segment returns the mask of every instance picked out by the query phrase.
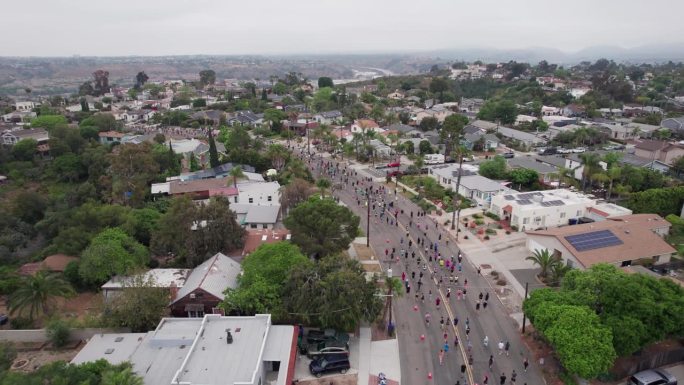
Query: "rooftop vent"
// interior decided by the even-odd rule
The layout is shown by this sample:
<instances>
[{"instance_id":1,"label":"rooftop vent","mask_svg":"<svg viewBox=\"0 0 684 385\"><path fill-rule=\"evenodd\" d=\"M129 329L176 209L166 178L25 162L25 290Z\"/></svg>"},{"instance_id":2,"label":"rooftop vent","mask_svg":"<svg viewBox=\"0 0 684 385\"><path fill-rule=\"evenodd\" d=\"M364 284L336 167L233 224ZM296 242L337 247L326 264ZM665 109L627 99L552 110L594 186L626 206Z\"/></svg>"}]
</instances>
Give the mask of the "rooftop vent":
<instances>
[{"instance_id":1,"label":"rooftop vent","mask_svg":"<svg viewBox=\"0 0 684 385\"><path fill-rule=\"evenodd\" d=\"M105 354L111 354L115 351L114 350L113 348L109 348L105 350Z\"/></svg>"},{"instance_id":2,"label":"rooftop vent","mask_svg":"<svg viewBox=\"0 0 684 385\"><path fill-rule=\"evenodd\" d=\"M124 338L122 337L117 337L116 339L115 337L115 342L119 342L123 341Z\"/></svg>"},{"instance_id":3,"label":"rooftop vent","mask_svg":"<svg viewBox=\"0 0 684 385\"><path fill-rule=\"evenodd\" d=\"M226 329L226 340L227 344L232 344L233 342L233 337L231 331L231 329Z\"/></svg>"}]
</instances>

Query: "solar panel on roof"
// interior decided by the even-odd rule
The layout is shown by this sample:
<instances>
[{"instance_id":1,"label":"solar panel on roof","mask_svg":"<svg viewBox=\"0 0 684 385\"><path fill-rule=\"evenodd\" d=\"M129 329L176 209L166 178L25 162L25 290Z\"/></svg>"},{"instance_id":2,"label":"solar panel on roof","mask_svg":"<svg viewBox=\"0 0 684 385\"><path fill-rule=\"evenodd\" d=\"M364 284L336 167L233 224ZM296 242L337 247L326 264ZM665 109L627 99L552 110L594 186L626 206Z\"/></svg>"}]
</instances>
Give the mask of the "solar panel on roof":
<instances>
[{"instance_id":1,"label":"solar panel on roof","mask_svg":"<svg viewBox=\"0 0 684 385\"><path fill-rule=\"evenodd\" d=\"M528 199L520 199L515 201L521 205L527 205L532 204L532 201Z\"/></svg>"},{"instance_id":2,"label":"solar panel on roof","mask_svg":"<svg viewBox=\"0 0 684 385\"><path fill-rule=\"evenodd\" d=\"M616 237L612 231L608 230L601 230L592 232L568 236L564 238L578 251L584 251L619 245L623 244L623 241Z\"/></svg>"},{"instance_id":3,"label":"solar panel on roof","mask_svg":"<svg viewBox=\"0 0 684 385\"><path fill-rule=\"evenodd\" d=\"M503 197L507 200L513 200L516 198L512 195L506 195Z\"/></svg>"}]
</instances>

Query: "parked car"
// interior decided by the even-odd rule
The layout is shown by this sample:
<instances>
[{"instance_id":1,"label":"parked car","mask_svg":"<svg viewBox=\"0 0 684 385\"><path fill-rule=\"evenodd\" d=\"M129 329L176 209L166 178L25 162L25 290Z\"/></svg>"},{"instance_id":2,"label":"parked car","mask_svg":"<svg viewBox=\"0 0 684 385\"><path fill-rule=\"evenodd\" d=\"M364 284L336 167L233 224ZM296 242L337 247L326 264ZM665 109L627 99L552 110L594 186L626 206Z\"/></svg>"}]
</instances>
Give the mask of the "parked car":
<instances>
[{"instance_id":1,"label":"parked car","mask_svg":"<svg viewBox=\"0 0 684 385\"><path fill-rule=\"evenodd\" d=\"M309 366L309 369L312 375L319 377L328 372L338 372L344 374L350 369L349 357L347 355L339 354L334 354L330 355L322 355L312 361Z\"/></svg>"},{"instance_id":2,"label":"parked car","mask_svg":"<svg viewBox=\"0 0 684 385\"><path fill-rule=\"evenodd\" d=\"M387 164L388 169L389 168L400 167L400 162L395 162Z\"/></svg>"},{"instance_id":3,"label":"parked car","mask_svg":"<svg viewBox=\"0 0 684 385\"><path fill-rule=\"evenodd\" d=\"M568 154L572 153L572 150L563 148L562 147L557 149L557 153L562 154Z\"/></svg>"},{"instance_id":4,"label":"parked car","mask_svg":"<svg viewBox=\"0 0 684 385\"><path fill-rule=\"evenodd\" d=\"M9 318L8 315L4 314L0 314L0 325L5 325L9 322Z\"/></svg>"},{"instance_id":5,"label":"parked car","mask_svg":"<svg viewBox=\"0 0 684 385\"><path fill-rule=\"evenodd\" d=\"M339 332L333 329L327 329L323 330L315 329L311 329L307 334L306 339L309 344L311 344L329 340L334 340L339 341L344 343L348 343L349 339L349 334L343 332Z\"/></svg>"},{"instance_id":6,"label":"parked car","mask_svg":"<svg viewBox=\"0 0 684 385\"><path fill-rule=\"evenodd\" d=\"M543 155L554 155L558 153L557 149L554 147L549 147L551 148L546 148L540 153L538 154Z\"/></svg>"},{"instance_id":7,"label":"parked car","mask_svg":"<svg viewBox=\"0 0 684 385\"><path fill-rule=\"evenodd\" d=\"M388 175L386 176L391 177L400 177L402 176L402 172L397 170L395 170L386 174Z\"/></svg>"},{"instance_id":8,"label":"parked car","mask_svg":"<svg viewBox=\"0 0 684 385\"><path fill-rule=\"evenodd\" d=\"M650 369L652 370L647 370L637 373L630 377L627 385L677 385L677 379L673 375L666 371L661 369Z\"/></svg>"},{"instance_id":9,"label":"parked car","mask_svg":"<svg viewBox=\"0 0 684 385\"><path fill-rule=\"evenodd\" d=\"M503 157L508 159L513 158L515 157L515 153L513 152L507 152L503 154Z\"/></svg>"},{"instance_id":10,"label":"parked car","mask_svg":"<svg viewBox=\"0 0 684 385\"><path fill-rule=\"evenodd\" d=\"M586 152L586 148L584 147L577 147L572 150L573 153L582 153Z\"/></svg>"},{"instance_id":11,"label":"parked car","mask_svg":"<svg viewBox=\"0 0 684 385\"><path fill-rule=\"evenodd\" d=\"M342 354L349 355L348 343L341 342L336 340L328 340L330 341L325 341L314 344L310 344L307 348L306 355L310 358L315 358L323 355L338 354Z\"/></svg>"}]
</instances>

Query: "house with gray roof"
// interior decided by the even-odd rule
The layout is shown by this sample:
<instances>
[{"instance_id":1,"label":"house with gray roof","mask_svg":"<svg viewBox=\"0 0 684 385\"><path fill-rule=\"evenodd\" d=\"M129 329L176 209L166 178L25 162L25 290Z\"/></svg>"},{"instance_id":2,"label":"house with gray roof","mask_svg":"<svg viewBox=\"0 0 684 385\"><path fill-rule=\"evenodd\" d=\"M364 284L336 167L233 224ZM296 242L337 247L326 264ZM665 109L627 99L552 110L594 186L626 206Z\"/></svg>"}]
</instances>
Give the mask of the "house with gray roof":
<instances>
[{"instance_id":1,"label":"house with gray roof","mask_svg":"<svg viewBox=\"0 0 684 385\"><path fill-rule=\"evenodd\" d=\"M230 206L231 211L235 212L237 222L245 228L250 229L273 229L278 220L281 206L279 204L273 205L256 205L250 204L232 203Z\"/></svg>"},{"instance_id":2,"label":"house with gray roof","mask_svg":"<svg viewBox=\"0 0 684 385\"><path fill-rule=\"evenodd\" d=\"M549 184L558 178L554 176L558 171L558 167L548 164L531 157L514 157L516 158L507 159L508 166L512 169L517 169L522 168L536 171L539 175L539 181L545 184Z\"/></svg>"},{"instance_id":3,"label":"house with gray roof","mask_svg":"<svg viewBox=\"0 0 684 385\"><path fill-rule=\"evenodd\" d=\"M185 284L181 288L174 290L172 287L170 309L172 314L176 317L202 317L206 314L217 313L218 305L225 297L224 293L227 288L236 288L238 284L238 278L242 270L240 264L231 258L221 253L217 253L194 269L185 280Z\"/></svg>"},{"instance_id":4,"label":"house with gray roof","mask_svg":"<svg viewBox=\"0 0 684 385\"><path fill-rule=\"evenodd\" d=\"M498 126L497 132L507 138L516 140L528 147L531 147L535 145L547 142L542 138L538 137L534 134L525 132L502 126Z\"/></svg>"},{"instance_id":5,"label":"house with gray roof","mask_svg":"<svg viewBox=\"0 0 684 385\"><path fill-rule=\"evenodd\" d=\"M458 192L461 195L476 202L477 204L486 208L490 206L492 197L502 192L509 191L512 190L501 183L479 175L469 175L467 176L462 176Z\"/></svg>"},{"instance_id":6,"label":"house with gray roof","mask_svg":"<svg viewBox=\"0 0 684 385\"><path fill-rule=\"evenodd\" d=\"M486 151L496 149L498 146L500 141L499 138L492 134L486 134L479 132L480 133L469 134L465 134L461 140L461 144L465 146L469 150L473 150L474 146L478 141L483 140L483 150Z\"/></svg>"},{"instance_id":7,"label":"house with gray roof","mask_svg":"<svg viewBox=\"0 0 684 385\"><path fill-rule=\"evenodd\" d=\"M684 117L677 117L675 118L671 118L663 119L661 122L661 126L668 129L678 132L684 132Z\"/></svg>"},{"instance_id":8,"label":"house with gray roof","mask_svg":"<svg viewBox=\"0 0 684 385\"><path fill-rule=\"evenodd\" d=\"M324 124L328 125L340 122L343 118L343 114L340 111L335 110L331 111L322 112L313 116L314 120L320 124Z\"/></svg>"}]
</instances>

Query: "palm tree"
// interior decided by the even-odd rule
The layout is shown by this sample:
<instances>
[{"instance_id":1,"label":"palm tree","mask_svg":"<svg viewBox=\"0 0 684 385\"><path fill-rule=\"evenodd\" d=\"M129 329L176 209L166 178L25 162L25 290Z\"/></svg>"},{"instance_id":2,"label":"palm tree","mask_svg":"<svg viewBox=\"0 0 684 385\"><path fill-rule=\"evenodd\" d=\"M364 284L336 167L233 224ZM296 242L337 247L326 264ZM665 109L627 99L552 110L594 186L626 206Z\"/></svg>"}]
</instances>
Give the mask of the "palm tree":
<instances>
[{"instance_id":1,"label":"palm tree","mask_svg":"<svg viewBox=\"0 0 684 385\"><path fill-rule=\"evenodd\" d=\"M107 371L103 374L101 383L104 385L144 385L143 379L134 373L131 368L125 368L125 369L116 371L112 370Z\"/></svg>"},{"instance_id":2,"label":"palm tree","mask_svg":"<svg viewBox=\"0 0 684 385\"><path fill-rule=\"evenodd\" d=\"M606 174L609 180L609 185L606 197L609 202L612 194L612 193L614 181L620 178L621 177L622 169L617 167L613 167L608 169Z\"/></svg>"},{"instance_id":3,"label":"palm tree","mask_svg":"<svg viewBox=\"0 0 684 385\"><path fill-rule=\"evenodd\" d=\"M233 179L234 187L237 188L237 179L242 178L245 176L245 175L242 170L241 166L240 166L235 165L230 171L230 175Z\"/></svg>"},{"instance_id":4,"label":"palm tree","mask_svg":"<svg viewBox=\"0 0 684 385\"><path fill-rule=\"evenodd\" d=\"M559 259L556 257L550 254L548 249L536 249L532 256L528 256L525 260L530 260L541 268L539 275L539 277L543 279L546 278L550 270L555 264L559 263Z\"/></svg>"},{"instance_id":5,"label":"palm tree","mask_svg":"<svg viewBox=\"0 0 684 385\"><path fill-rule=\"evenodd\" d=\"M266 156L270 159L271 163L276 170L281 171L290 155L290 153L283 145L277 144L273 144L269 146Z\"/></svg>"},{"instance_id":6,"label":"palm tree","mask_svg":"<svg viewBox=\"0 0 684 385\"><path fill-rule=\"evenodd\" d=\"M329 188L331 187L331 182L329 179L325 178L319 178L316 182L316 186L320 189L321 197L325 199L325 191Z\"/></svg>"},{"instance_id":7,"label":"palm tree","mask_svg":"<svg viewBox=\"0 0 684 385\"><path fill-rule=\"evenodd\" d=\"M585 191L587 186L587 183L592 175L596 173L601 168L599 164L600 158L596 153L583 153L579 155L579 156L582 161L583 168L582 177L582 190Z\"/></svg>"},{"instance_id":8,"label":"palm tree","mask_svg":"<svg viewBox=\"0 0 684 385\"><path fill-rule=\"evenodd\" d=\"M551 286L559 286L563 277L572 269L570 266L564 264L559 262L552 265L550 269L551 276L550 277L550 282L549 282Z\"/></svg>"},{"instance_id":9,"label":"palm tree","mask_svg":"<svg viewBox=\"0 0 684 385\"><path fill-rule=\"evenodd\" d=\"M40 271L33 276L27 276L23 278L19 287L10 296L8 306L11 314L19 313L18 314L27 316L29 320L33 320L38 316L50 313L52 303L58 298L68 298L75 294L73 289L69 283L57 275L46 271Z\"/></svg>"}]
</instances>

